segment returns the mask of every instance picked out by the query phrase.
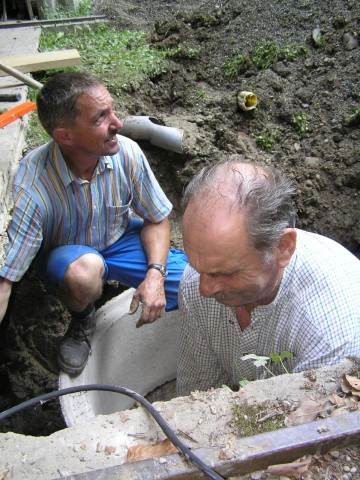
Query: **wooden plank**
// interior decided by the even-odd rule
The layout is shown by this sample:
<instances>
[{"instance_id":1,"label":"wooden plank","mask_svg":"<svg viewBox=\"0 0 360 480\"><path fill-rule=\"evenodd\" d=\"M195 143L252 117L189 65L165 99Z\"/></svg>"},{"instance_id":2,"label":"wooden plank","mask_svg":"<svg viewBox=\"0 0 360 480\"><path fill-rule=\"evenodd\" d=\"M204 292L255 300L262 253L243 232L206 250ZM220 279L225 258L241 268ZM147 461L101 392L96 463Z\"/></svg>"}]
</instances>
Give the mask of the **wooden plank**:
<instances>
[{"instance_id":1,"label":"wooden plank","mask_svg":"<svg viewBox=\"0 0 360 480\"><path fill-rule=\"evenodd\" d=\"M75 49L67 49L69 50L64 50L45 52L29 54L8 56L6 57L0 57L0 61L7 65L11 66L24 73L27 73L41 70L45 70L77 65L81 63L80 53ZM0 76L6 75L6 72L0 71Z\"/></svg>"}]
</instances>

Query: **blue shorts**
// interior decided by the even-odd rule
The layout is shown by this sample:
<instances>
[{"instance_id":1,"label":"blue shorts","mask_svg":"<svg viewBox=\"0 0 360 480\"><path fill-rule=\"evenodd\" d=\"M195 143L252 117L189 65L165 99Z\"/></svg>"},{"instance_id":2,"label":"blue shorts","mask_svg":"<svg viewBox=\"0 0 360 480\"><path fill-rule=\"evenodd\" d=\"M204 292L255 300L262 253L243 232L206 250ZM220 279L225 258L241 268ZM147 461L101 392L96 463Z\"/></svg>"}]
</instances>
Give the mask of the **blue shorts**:
<instances>
[{"instance_id":1,"label":"blue shorts","mask_svg":"<svg viewBox=\"0 0 360 480\"><path fill-rule=\"evenodd\" d=\"M45 282L52 287L56 288L61 285L66 271L69 265L81 256L87 253L93 253L98 255L103 259L105 268L104 281L110 280L114 280L130 287L137 288L144 278L146 274L148 262L141 241L140 235L143 225L143 221L136 219L131 219L129 224L125 232L121 238L111 246L104 250L99 252L90 247L81 245L65 245L54 248L48 255L46 259L46 272L44 276ZM167 262L168 275L165 280L166 308L167 311L178 308L178 290L180 279L188 261L185 253L174 249L170 249Z\"/></svg>"}]
</instances>

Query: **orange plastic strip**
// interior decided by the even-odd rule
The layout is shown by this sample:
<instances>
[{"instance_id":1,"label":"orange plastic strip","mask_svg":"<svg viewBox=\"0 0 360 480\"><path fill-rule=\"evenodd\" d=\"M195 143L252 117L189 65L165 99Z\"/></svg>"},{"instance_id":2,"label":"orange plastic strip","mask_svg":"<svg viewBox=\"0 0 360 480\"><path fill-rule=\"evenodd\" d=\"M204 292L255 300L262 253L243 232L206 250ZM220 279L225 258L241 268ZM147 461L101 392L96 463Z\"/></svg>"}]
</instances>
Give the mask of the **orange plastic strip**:
<instances>
[{"instance_id":1,"label":"orange plastic strip","mask_svg":"<svg viewBox=\"0 0 360 480\"><path fill-rule=\"evenodd\" d=\"M33 110L35 110L37 106L35 102L24 102L10 109L4 113L0 115L0 128L1 128Z\"/></svg>"}]
</instances>

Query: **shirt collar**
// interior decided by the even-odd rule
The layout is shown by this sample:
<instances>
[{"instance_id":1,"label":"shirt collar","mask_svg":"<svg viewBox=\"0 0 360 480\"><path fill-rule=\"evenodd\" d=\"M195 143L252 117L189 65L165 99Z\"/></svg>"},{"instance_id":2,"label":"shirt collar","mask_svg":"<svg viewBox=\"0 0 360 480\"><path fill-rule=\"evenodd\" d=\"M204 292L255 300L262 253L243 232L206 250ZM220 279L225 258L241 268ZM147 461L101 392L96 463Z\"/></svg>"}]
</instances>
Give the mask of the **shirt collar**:
<instances>
[{"instance_id":1,"label":"shirt collar","mask_svg":"<svg viewBox=\"0 0 360 480\"><path fill-rule=\"evenodd\" d=\"M53 141L52 150L52 155L54 166L59 176L62 180L64 185L67 187L70 183L74 182L78 183L82 183L84 182L71 172L65 161L60 148L58 144ZM101 156L95 170L94 175L96 175L104 172L106 168L113 169L113 162L111 157L107 156Z\"/></svg>"}]
</instances>

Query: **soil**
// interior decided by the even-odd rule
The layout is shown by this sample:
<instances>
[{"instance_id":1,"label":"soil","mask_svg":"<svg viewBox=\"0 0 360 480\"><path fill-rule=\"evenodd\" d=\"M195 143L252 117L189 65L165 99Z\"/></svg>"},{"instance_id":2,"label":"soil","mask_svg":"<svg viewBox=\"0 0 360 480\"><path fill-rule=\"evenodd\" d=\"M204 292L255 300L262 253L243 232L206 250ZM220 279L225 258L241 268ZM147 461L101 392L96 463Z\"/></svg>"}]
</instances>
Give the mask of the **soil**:
<instances>
[{"instance_id":1,"label":"soil","mask_svg":"<svg viewBox=\"0 0 360 480\"><path fill-rule=\"evenodd\" d=\"M191 396L174 398L166 402L155 402L155 408L173 431L196 455L231 480L289 480L293 478L308 480L360 480L360 450L350 446L350 433L353 441L359 415L359 398L350 394L343 395L342 387L344 374L360 375L359 366L347 360L339 364L312 371L274 377L249 383L238 392L233 392L227 387L206 392L192 392ZM164 433L146 409L141 407L94 418L45 437L22 436L12 433L0 434L0 479L45 480L56 478L74 478L86 472L92 478L147 478L203 478L195 468L179 455L166 456L174 451L161 444L165 439ZM281 463L291 463L278 472L260 469L268 465L261 464L262 453L272 452L270 459L272 465L279 463L279 452L301 440L302 448L286 458L282 456ZM333 443L328 440L338 432L339 427L348 432L348 436L341 439L346 447L328 450ZM128 463L130 451L132 461L152 457L147 462L133 465ZM257 471L234 477L229 475L250 470L252 466ZM314 450L312 442L320 439L321 434L323 445ZM121 466L116 474L105 469ZM293 466L299 463L303 466L296 471ZM242 462L242 466L235 470L235 464ZM299 459L300 452L306 452L305 456ZM266 434L261 437L250 437L257 434ZM305 442L310 446L305 449Z\"/></svg>"},{"instance_id":2,"label":"soil","mask_svg":"<svg viewBox=\"0 0 360 480\"><path fill-rule=\"evenodd\" d=\"M144 1L96 0L97 13L105 14L117 28L141 29L147 31L155 48L179 48L166 73L150 79L141 86L134 84L116 100L116 110L121 114L156 116L167 126L181 126L184 131L184 154L173 153L139 141L161 184L174 206L172 216L172 245L181 249L180 218L180 199L184 186L200 168L230 155L279 167L291 177L297 187L298 227L328 236L338 241L360 258L360 219L359 196L360 174L360 46L360 2L351 0L288 1L232 0L213 2L162 0ZM56 348L67 326L69 316L57 299L48 293L33 272L29 272L14 289L7 314L0 328L0 411L26 400L57 388L58 370L56 363ZM1 423L0 430L33 435L48 435L65 427L58 404L50 401L41 411L25 412ZM306 48L306 53L290 60L281 55L267 68L259 68L251 61L260 42L266 40L283 48L294 44ZM238 107L237 98L239 90L256 93L259 102L256 109L245 112ZM247 55L248 60L242 62L234 76L225 76L225 67L237 55ZM101 303L123 289L121 285L107 284ZM276 141L270 150L264 151L264 143L275 137ZM294 118L304 119L297 127Z\"/></svg>"}]
</instances>

